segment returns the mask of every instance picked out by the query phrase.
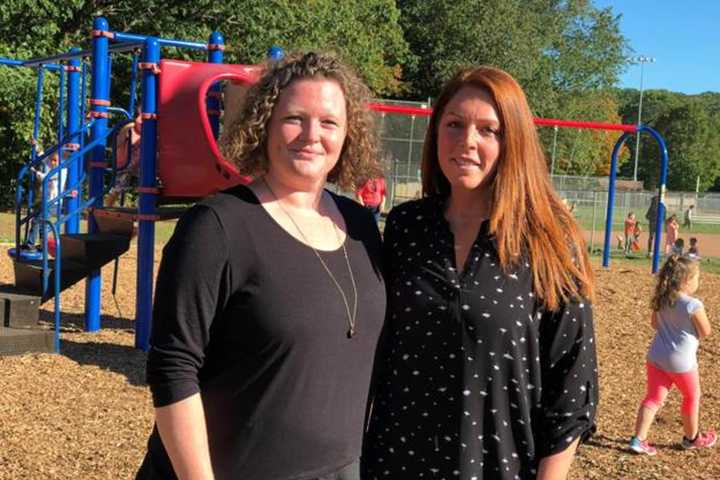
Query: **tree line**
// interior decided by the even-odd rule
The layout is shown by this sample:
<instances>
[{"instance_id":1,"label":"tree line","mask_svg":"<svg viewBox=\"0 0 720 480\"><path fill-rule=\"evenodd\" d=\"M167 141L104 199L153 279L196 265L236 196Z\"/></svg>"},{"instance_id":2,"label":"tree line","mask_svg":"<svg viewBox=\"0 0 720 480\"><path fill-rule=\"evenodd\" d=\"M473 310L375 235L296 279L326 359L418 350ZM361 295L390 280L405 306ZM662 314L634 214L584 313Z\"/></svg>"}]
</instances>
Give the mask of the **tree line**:
<instances>
[{"instance_id":1,"label":"tree line","mask_svg":"<svg viewBox=\"0 0 720 480\"><path fill-rule=\"evenodd\" d=\"M334 51L355 67L377 97L418 100L432 99L442 83L460 67L473 64L491 64L509 71L523 86L536 116L617 123L636 123L639 91L615 89L620 73L629 66L632 51L619 29L619 15L610 8L598 8L589 0L242 0L174 2L155 0L5 0L0 11L0 56L23 59L66 51L73 46L88 47L92 19L104 15L114 30L181 39L204 41L214 29L223 32L227 45L226 62L251 64L263 61L269 46L278 44L288 50L315 49ZM699 176L701 191L720 188L720 94L685 95L666 91L645 91L643 101L643 122L657 129L667 140L671 159L669 189L694 190ZM19 165L27 160L32 129L32 110L36 73L28 69L0 68L0 175L7 180L0 184L0 204L11 205L14 191L13 180ZM538 129L555 174L606 175L617 132L589 131L560 131L556 136L552 127ZM658 151L651 138L642 138L638 176L650 187L657 182ZM52 124L55 118L57 76L48 74L42 142L52 143ZM123 104L127 99L129 59L121 56L113 61L114 103ZM634 142L628 142L620 157L622 176L632 176ZM195 52L165 50L163 57L203 59Z\"/></svg>"}]
</instances>

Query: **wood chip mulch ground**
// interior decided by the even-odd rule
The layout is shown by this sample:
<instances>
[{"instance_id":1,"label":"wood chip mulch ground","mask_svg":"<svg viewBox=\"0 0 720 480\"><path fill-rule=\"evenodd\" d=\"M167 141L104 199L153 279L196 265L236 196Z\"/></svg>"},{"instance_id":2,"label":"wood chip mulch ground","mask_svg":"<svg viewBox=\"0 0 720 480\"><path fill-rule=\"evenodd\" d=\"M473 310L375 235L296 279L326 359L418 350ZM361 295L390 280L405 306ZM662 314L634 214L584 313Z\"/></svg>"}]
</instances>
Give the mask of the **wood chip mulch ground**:
<instances>
[{"instance_id":1,"label":"wood chip mulch ground","mask_svg":"<svg viewBox=\"0 0 720 480\"><path fill-rule=\"evenodd\" d=\"M132 479L144 453L146 440L152 425L152 409L148 390L144 382L145 354L133 348L135 249L121 258L116 302L110 293L112 268L104 268L103 331L93 334L82 332L84 285L77 285L63 294L62 355L32 354L0 358L0 479ZM597 269L598 297L595 308L595 321L600 368L601 398L597 434L580 451L571 474L571 479L720 479L720 448L704 451L683 451L679 445L682 433L679 412L679 393L674 391L651 431L651 440L660 448L657 457L636 456L628 452L626 445L634 423L637 406L644 393L644 358L652 333L649 323L648 304L654 280L646 269L617 267L610 270ZM720 371L717 366L720 350L720 275L703 274L698 296L703 299L716 332L702 343L699 355L703 392L700 423L706 428L720 428ZM12 283L12 268L6 256L6 247L0 247L0 283ZM47 302L40 313L44 321L52 320L52 302Z\"/></svg>"}]
</instances>

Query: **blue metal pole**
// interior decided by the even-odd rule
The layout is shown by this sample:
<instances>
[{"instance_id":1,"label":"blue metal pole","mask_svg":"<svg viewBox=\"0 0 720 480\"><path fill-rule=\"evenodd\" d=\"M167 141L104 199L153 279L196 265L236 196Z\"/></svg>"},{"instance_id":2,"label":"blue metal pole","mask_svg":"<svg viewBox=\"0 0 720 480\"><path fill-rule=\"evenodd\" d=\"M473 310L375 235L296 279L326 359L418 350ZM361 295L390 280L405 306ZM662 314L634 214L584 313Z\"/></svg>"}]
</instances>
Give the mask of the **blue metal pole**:
<instances>
[{"instance_id":1,"label":"blue metal pole","mask_svg":"<svg viewBox=\"0 0 720 480\"><path fill-rule=\"evenodd\" d=\"M203 50L207 50L207 44L202 43L179 40L160 38L151 37L144 35L136 34L125 32L114 32L114 37L115 41L124 42L143 42L150 38L154 38L162 46Z\"/></svg>"},{"instance_id":2,"label":"blue metal pole","mask_svg":"<svg viewBox=\"0 0 720 480\"><path fill-rule=\"evenodd\" d=\"M14 67L19 67L24 66L24 62L20 60L12 59L4 57L0 57L0 65L4 65Z\"/></svg>"},{"instance_id":3,"label":"blue metal pole","mask_svg":"<svg viewBox=\"0 0 720 480\"><path fill-rule=\"evenodd\" d=\"M74 58L70 60L68 69L67 92L68 101L67 106L67 126L68 132L78 132L81 125L80 108L80 96L81 62L80 58ZM77 212L80 202L80 196L81 188L79 188L78 183L82 166L80 159L78 157L70 163L68 168L67 181L67 186L77 192L67 200L67 212ZM68 220L65 227L65 232L69 234L79 233L79 227L80 221L79 214L75 213ZM68 156L80 148L80 140L81 134L79 133L69 138L69 144L64 145ZM78 48L72 48L69 53L76 53L81 50Z\"/></svg>"},{"instance_id":4,"label":"blue metal pole","mask_svg":"<svg viewBox=\"0 0 720 480\"><path fill-rule=\"evenodd\" d=\"M657 142L660 149L661 157L661 164L660 179L658 189L658 204L656 220L656 225L653 248L652 273L657 273L660 261L660 250L662 231L666 212L665 201L666 187L668 175L669 163L669 159L666 144L662 136L656 131L650 127L642 125L638 128L638 132L648 132L654 137Z\"/></svg>"},{"instance_id":5,"label":"blue metal pole","mask_svg":"<svg viewBox=\"0 0 720 480\"><path fill-rule=\"evenodd\" d=\"M135 347L145 351L149 350L149 344L152 321L153 275L155 225L154 219L157 194L155 190L156 186L157 120L157 96L158 78L154 70L144 69L142 79L142 104L143 118L141 136L141 143L139 217L136 307L136 330ZM156 65L160 60L160 44L157 38L150 37L146 40L143 56L143 62Z\"/></svg>"},{"instance_id":6,"label":"blue metal pole","mask_svg":"<svg viewBox=\"0 0 720 480\"><path fill-rule=\"evenodd\" d=\"M31 167L34 166L38 158L38 153L37 142L39 135L42 111L44 81L45 73L45 69L41 66L38 71L35 102L30 164ZM39 220L37 212L33 212L33 206L35 202L35 193L36 179L33 173L29 172L30 178L28 183L27 202L26 206L29 213L35 213L35 221ZM17 217L18 219L23 205L17 204ZM32 238L27 238L28 243L35 243L36 239ZM38 222L44 230L45 226ZM19 249L19 242L15 247ZM29 236L33 235L32 229Z\"/></svg>"},{"instance_id":7,"label":"blue metal pole","mask_svg":"<svg viewBox=\"0 0 720 480\"><path fill-rule=\"evenodd\" d=\"M44 68L39 68L36 86L36 92L34 116L33 131L32 160L33 164L36 159L37 153L36 145L34 142L38 140L40 125L40 119L42 110L44 78L45 72Z\"/></svg>"},{"instance_id":8,"label":"blue metal pole","mask_svg":"<svg viewBox=\"0 0 720 480\"><path fill-rule=\"evenodd\" d=\"M64 68L60 71L59 98L59 102L57 114L58 127L57 136L57 144L58 166L61 165L64 159L63 157L62 142L65 136L65 130L64 126L65 122L64 115L66 109L65 104L66 101L65 96L66 92L65 88L66 76L66 72ZM55 220L60 230L60 223L62 216L62 199L67 183L63 184L62 168L57 173L56 181L57 189L57 194L55 200Z\"/></svg>"},{"instance_id":9,"label":"blue metal pole","mask_svg":"<svg viewBox=\"0 0 720 480\"><path fill-rule=\"evenodd\" d=\"M87 63L83 62L82 65L82 70L81 93L81 117L83 120L86 116L86 110L87 88L87 78L88 68ZM81 138L81 143L84 144L84 140L85 136L83 135Z\"/></svg>"},{"instance_id":10,"label":"blue metal pole","mask_svg":"<svg viewBox=\"0 0 720 480\"><path fill-rule=\"evenodd\" d=\"M65 135L65 120L63 117L63 113L65 113L66 92L65 88L66 78L65 68L59 72L59 96L57 116L57 137L58 149L62 148L60 144ZM59 157L59 161L61 161L63 157ZM61 154L60 150L57 154Z\"/></svg>"},{"instance_id":11,"label":"blue metal pole","mask_svg":"<svg viewBox=\"0 0 720 480\"><path fill-rule=\"evenodd\" d=\"M91 98L96 102L92 107L91 114L96 120L91 129L91 140L105 138L107 129L107 106L99 104L96 101L108 101L110 86L109 57L108 49L109 41L107 37L99 35L92 38L92 51ZM100 329L100 315L101 281L100 270L98 269L89 274L86 281L85 324L86 331L96 331ZM90 178L89 195L93 199L92 208L102 208L104 184L103 179L104 169L101 165L105 162L105 141L93 148L91 155ZM103 17L95 19L93 26L94 31L109 31L108 21ZM98 232L98 227L92 214L88 218L88 232L92 234Z\"/></svg>"},{"instance_id":12,"label":"blue metal pole","mask_svg":"<svg viewBox=\"0 0 720 480\"><path fill-rule=\"evenodd\" d=\"M23 184L23 175L30 175L27 184L27 192L25 205L30 216L33 212L36 180L35 176L32 171L28 171L27 167L22 169L18 176L18 187L16 191L16 248L19 253L21 241L20 235L21 223L21 214L23 206L22 190ZM29 167L34 166L37 158L37 146L36 142L39 134L40 119L43 97L44 69L40 68L37 75L32 140ZM34 242L35 238L24 238L25 241ZM29 235L33 235L33 230L31 230ZM25 233L28 237L27 227ZM39 220L36 215L35 221Z\"/></svg>"},{"instance_id":13,"label":"blue metal pole","mask_svg":"<svg viewBox=\"0 0 720 480\"><path fill-rule=\"evenodd\" d=\"M606 218L603 257L603 267L609 267L611 245L612 225L612 219L614 203L615 189L617 174L617 167L619 151L623 144L631 134L626 132L618 139L613 149L611 160L609 183Z\"/></svg>"},{"instance_id":14,"label":"blue metal pole","mask_svg":"<svg viewBox=\"0 0 720 480\"><path fill-rule=\"evenodd\" d=\"M131 72L130 87L130 100L128 108L128 113L130 114L130 118L134 119L136 114L135 111L136 106L137 88L138 60L138 52L134 52L132 58Z\"/></svg>"},{"instance_id":15,"label":"blue metal pole","mask_svg":"<svg viewBox=\"0 0 720 480\"><path fill-rule=\"evenodd\" d=\"M208 114L210 118L210 124L215 138L217 139L219 135L220 97L221 93L221 86L220 82L216 82L211 88L208 95L207 104ZM223 63L224 55L224 38L220 32L215 31L210 36L208 42L208 63Z\"/></svg>"}]
</instances>

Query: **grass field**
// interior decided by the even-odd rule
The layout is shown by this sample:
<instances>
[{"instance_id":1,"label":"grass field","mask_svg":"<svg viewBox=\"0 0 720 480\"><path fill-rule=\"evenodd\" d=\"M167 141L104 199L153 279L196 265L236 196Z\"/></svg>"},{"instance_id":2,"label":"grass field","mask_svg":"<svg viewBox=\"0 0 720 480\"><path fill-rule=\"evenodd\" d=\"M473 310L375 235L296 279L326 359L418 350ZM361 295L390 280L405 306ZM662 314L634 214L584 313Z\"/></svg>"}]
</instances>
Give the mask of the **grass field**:
<instances>
[{"instance_id":1,"label":"grass field","mask_svg":"<svg viewBox=\"0 0 720 480\"><path fill-rule=\"evenodd\" d=\"M15 222L15 215L12 213L8 213L2 212L0 215L0 242L7 243L14 242Z\"/></svg>"},{"instance_id":2,"label":"grass field","mask_svg":"<svg viewBox=\"0 0 720 480\"><path fill-rule=\"evenodd\" d=\"M15 240L14 234L15 230L15 217L14 213L0 212L0 243L13 243ZM156 243L160 245L164 245L170 237L175 227L176 221L164 221L156 223ZM81 221L81 231L86 231L86 221Z\"/></svg>"},{"instance_id":3,"label":"grass field","mask_svg":"<svg viewBox=\"0 0 720 480\"><path fill-rule=\"evenodd\" d=\"M651 268L651 259L643 255L639 255L627 257L619 250L612 250L610 260L610 268L623 267L636 267L640 266L646 268L649 272ZM701 263L701 271L720 275L720 258L702 258ZM593 264L599 267L602 263L602 254L595 253L591 257ZM662 258L661 263L662 266Z\"/></svg>"},{"instance_id":4,"label":"grass field","mask_svg":"<svg viewBox=\"0 0 720 480\"><path fill-rule=\"evenodd\" d=\"M593 210L593 206L582 206L578 205L575 210L575 217L583 229L599 231L604 229L605 223L606 206L596 206ZM681 227L681 231L683 235L689 235L697 233L720 234L720 224L701 224L695 223L689 230ZM613 230L617 230L622 231L624 227L624 220L630 210L614 208L613 213ZM640 211L634 211L636 219L640 221L643 230L647 232L648 226L648 221L644 218L645 210ZM677 214L682 226L682 215L672 211L668 214Z\"/></svg>"}]
</instances>

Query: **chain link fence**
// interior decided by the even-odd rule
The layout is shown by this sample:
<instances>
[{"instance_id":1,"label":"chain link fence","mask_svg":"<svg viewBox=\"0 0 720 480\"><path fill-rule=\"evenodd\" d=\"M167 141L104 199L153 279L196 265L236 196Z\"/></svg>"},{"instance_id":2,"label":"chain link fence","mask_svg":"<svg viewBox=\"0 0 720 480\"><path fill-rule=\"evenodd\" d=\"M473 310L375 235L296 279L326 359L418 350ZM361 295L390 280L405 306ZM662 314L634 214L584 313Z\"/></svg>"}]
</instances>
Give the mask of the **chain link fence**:
<instances>
[{"instance_id":1,"label":"chain link fence","mask_svg":"<svg viewBox=\"0 0 720 480\"><path fill-rule=\"evenodd\" d=\"M378 113L377 121L380 129L381 148L387 186L386 211L393 206L415 198L419 198L421 193L421 161L425 134L429 121L429 116L392 114ZM380 100L379 103L395 106L403 106L427 109L431 107L428 102L417 102L386 100Z\"/></svg>"}]
</instances>

